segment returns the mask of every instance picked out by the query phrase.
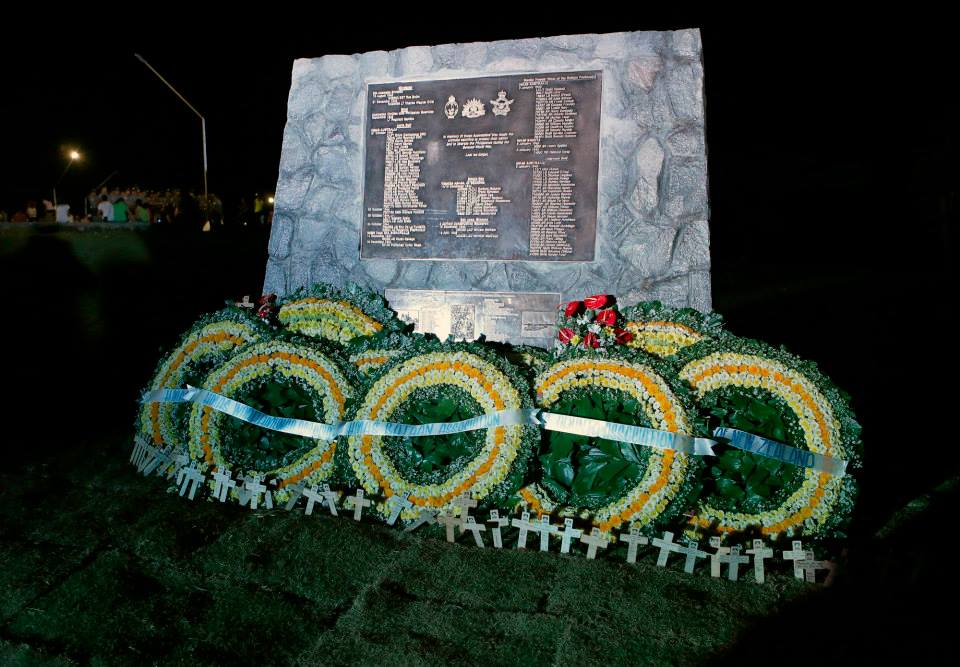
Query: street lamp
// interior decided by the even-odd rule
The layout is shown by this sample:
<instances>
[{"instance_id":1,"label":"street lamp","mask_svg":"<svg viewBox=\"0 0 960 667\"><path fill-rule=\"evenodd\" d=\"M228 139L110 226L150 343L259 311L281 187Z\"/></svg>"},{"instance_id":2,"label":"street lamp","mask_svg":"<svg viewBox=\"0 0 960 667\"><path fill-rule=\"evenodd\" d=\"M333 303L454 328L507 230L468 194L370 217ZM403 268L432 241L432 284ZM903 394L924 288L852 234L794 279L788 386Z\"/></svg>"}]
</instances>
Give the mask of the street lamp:
<instances>
[{"instance_id":1,"label":"street lamp","mask_svg":"<svg viewBox=\"0 0 960 667\"><path fill-rule=\"evenodd\" d=\"M67 153L70 159L66 167L57 181L53 189L53 199L54 207L56 210L57 204L56 188L60 183L73 163L81 157L79 152L75 150L71 150Z\"/></svg>"},{"instance_id":2,"label":"street lamp","mask_svg":"<svg viewBox=\"0 0 960 667\"><path fill-rule=\"evenodd\" d=\"M202 142L204 173L204 202L208 220L209 220L208 174L206 136L205 117L192 105L155 69L139 54L135 53L135 57L143 63L147 67L179 98L200 118L202 131Z\"/></svg>"}]
</instances>

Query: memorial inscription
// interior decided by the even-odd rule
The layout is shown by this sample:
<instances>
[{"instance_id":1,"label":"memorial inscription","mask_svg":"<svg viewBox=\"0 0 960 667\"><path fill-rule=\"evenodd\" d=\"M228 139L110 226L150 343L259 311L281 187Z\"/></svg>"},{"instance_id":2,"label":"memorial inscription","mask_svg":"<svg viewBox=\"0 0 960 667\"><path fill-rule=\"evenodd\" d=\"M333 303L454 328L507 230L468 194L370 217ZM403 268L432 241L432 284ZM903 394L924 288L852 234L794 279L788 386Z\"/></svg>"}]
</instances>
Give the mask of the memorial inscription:
<instances>
[{"instance_id":1,"label":"memorial inscription","mask_svg":"<svg viewBox=\"0 0 960 667\"><path fill-rule=\"evenodd\" d=\"M385 298L401 319L414 324L416 331L434 333L442 340L450 336L458 340L475 340L482 332L488 340L549 347L553 342L556 314L560 301L560 293L515 293L386 289Z\"/></svg>"},{"instance_id":2,"label":"memorial inscription","mask_svg":"<svg viewBox=\"0 0 960 667\"><path fill-rule=\"evenodd\" d=\"M361 238L361 259L430 259L562 261L593 261L596 242L600 120L602 71L581 71L371 84L367 87L364 210Z\"/></svg>"}]
</instances>

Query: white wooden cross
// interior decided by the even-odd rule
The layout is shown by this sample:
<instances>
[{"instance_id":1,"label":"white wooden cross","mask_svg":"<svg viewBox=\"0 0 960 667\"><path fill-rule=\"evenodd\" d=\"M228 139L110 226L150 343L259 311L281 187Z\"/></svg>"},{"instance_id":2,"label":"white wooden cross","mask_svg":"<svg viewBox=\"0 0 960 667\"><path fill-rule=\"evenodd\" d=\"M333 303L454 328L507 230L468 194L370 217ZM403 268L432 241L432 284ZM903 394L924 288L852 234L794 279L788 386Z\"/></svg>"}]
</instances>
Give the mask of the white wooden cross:
<instances>
[{"instance_id":1,"label":"white wooden cross","mask_svg":"<svg viewBox=\"0 0 960 667\"><path fill-rule=\"evenodd\" d=\"M178 476L180 470L188 465L190 461L189 456L185 453L177 453L174 457L170 468L166 477L168 479L173 479Z\"/></svg>"},{"instance_id":2,"label":"white wooden cross","mask_svg":"<svg viewBox=\"0 0 960 667\"><path fill-rule=\"evenodd\" d=\"M267 489L264 495L264 502L266 509L270 510L274 508L273 499L273 490ZM269 485L276 487L278 483L278 479L274 478L270 480Z\"/></svg>"},{"instance_id":3,"label":"white wooden cross","mask_svg":"<svg viewBox=\"0 0 960 667\"><path fill-rule=\"evenodd\" d=\"M561 553L566 554L570 552L571 540L574 539L580 538L583 533L584 532L580 529L573 528L573 518L564 518L564 529L557 531L561 537Z\"/></svg>"},{"instance_id":4,"label":"white wooden cross","mask_svg":"<svg viewBox=\"0 0 960 667\"><path fill-rule=\"evenodd\" d=\"M740 555L741 549L741 545L731 547L728 555L719 556L718 560L722 563L728 564L728 579L735 582L738 578L739 568L741 564L748 564L750 560L749 556Z\"/></svg>"},{"instance_id":5,"label":"white wooden cross","mask_svg":"<svg viewBox=\"0 0 960 667\"><path fill-rule=\"evenodd\" d=\"M654 538L650 543L655 547L659 548L660 550L656 564L659 567L665 567L669 556L670 552L680 552L681 545L674 543L673 538L674 534L669 531L665 531L662 539L660 538Z\"/></svg>"},{"instance_id":6,"label":"white wooden cross","mask_svg":"<svg viewBox=\"0 0 960 667\"><path fill-rule=\"evenodd\" d=\"M212 476L215 482L214 496L221 502L225 502L229 489L236 486L236 481L231 478L231 471L225 467L218 467L217 471Z\"/></svg>"},{"instance_id":7,"label":"white wooden cross","mask_svg":"<svg viewBox=\"0 0 960 667\"><path fill-rule=\"evenodd\" d=\"M309 489L302 490L302 494L307 500L305 511L305 515L311 515L315 504L318 503L322 504L324 500L324 496L319 490L317 485L315 485Z\"/></svg>"},{"instance_id":8,"label":"white wooden cross","mask_svg":"<svg viewBox=\"0 0 960 667\"><path fill-rule=\"evenodd\" d=\"M146 477L156 470L160 473L173 461L172 454L173 448L167 449L155 448L152 453L153 455L145 465L143 469L142 474Z\"/></svg>"},{"instance_id":9,"label":"white wooden cross","mask_svg":"<svg viewBox=\"0 0 960 667\"><path fill-rule=\"evenodd\" d=\"M721 576L721 563L720 558L731 553L731 549L721 545L722 537L711 537L709 541L710 546L717 550L716 552L710 555L710 571L711 577L718 578Z\"/></svg>"},{"instance_id":10,"label":"white wooden cross","mask_svg":"<svg viewBox=\"0 0 960 667\"><path fill-rule=\"evenodd\" d=\"M145 448L147 444L146 439L141 434L137 434L134 439L134 444L129 461L136 466L139 467L139 462L145 452Z\"/></svg>"},{"instance_id":11,"label":"white wooden cross","mask_svg":"<svg viewBox=\"0 0 960 667\"><path fill-rule=\"evenodd\" d=\"M679 549L678 552L685 555L684 572L688 573L693 573L697 558L705 558L710 555L706 552L698 549L698 541L688 540L687 542L687 546Z\"/></svg>"},{"instance_id":12,"label":"white wooden cross","mask_svg":"<svg viewBox=\"0 0 960 667\"><path fill-rule=\"evenodd\" d=\"M648 545L649 539L645 536L640 535L640 531L639 527L631 527L629 532L620 533L619 541L628 543L627 559L627 563L634 564L636 561L638 545Z\"/></svg>"},{"instance_id":13,"label":"white wooden cross","mask_svg":"<svg viewBox=\"0 0 960 667\"><path fill-rule=\"evenodd\" d=\"M598 527L594 527L589 535L583 535L578 539L583 543L588 544L587 559L595 559L597 547L605 549L608 545L608 541L605 533L602 533Z\"/></svg>"},{"instance_id":14,"label":"white wooden cross","mask_svg":"<svg viewBox=\"0 0 960 667\"><path fill-rule=\"evenodd\" d=\"M400 496L400 495L395 494L388 499L387 504L391 506L391 510L387 522L388 525L394 525L404 510L411 508L413 504L409 499L407 495Z\"/></svg>"},{"instance_id":15,"label":"white wooden cross","mask_svg":"<svg viewBox=\"0 0 960 667\"><path fill-rule=\"evenodd\" d=\"M145 441L142 441L140 452L135 464L138 472L142 473L145 468L151 459L155 456L157 449Z\"/></svg>"},{"instance_id":16,"label":"white wooden cross","mask_svg":"<svg viewBox=\"0 0 960 667\"><path fill-rule=\"evenodd\" d=\"M256 305L250 300L250 295L245 295L242 301L238 302L235 302L235 305L242 308L252 308Z\"/></svg>"},{"instance_id":17,"label":"white wooden cross","mask_svg":"<svg viewBox=\"0 0 960 667\"><path fill-rule=\"evenodd\" d=\"M540 551L544 552L549 551L549 538L551 534L559 532L558 527L551 524L549 514L545 514L540 516L539 522L534 524L535 528L540 534Z\"/></svg>"},{"instance_id":18,"label":"white wooden cross","mask_svg":"<svg viewBox=\"0 0 960 667\"><path fill-rule=\"evenodd\" d=\"M512 526L519 529L517 548L520 549L525 549L528 531L535 529L534 524L529 521L530 517L530 513L527 511L522 511L520 519L512 518Z\"/></svg>"},{"instance_id":19,"label":"white wooden cross","mask_svg":"<svg viewBox=\"0 0 960 667\"><path fill-rule=\"evenodd\" d=\"M183 482L186 472L188 466L182 466L177 472L175 483L178 487Z\"/></svg>"},{"instance_id":20,"label":"white wooden cross","mask_svg":"<svg viewBox=\"0 0 960 667\"><path fill-rule=\"evenodd\" d=\"M800 579L804 579L804 574L802 569L799 565L799 561L805 559L807 553L803 548L802 541L796 541L792 541L792 550L787 552L785 549L782 553L784 560L789 560L793 561L794 573L795 578Z\"/></svg>"},{"instance_id":21,"label":"white wooden cross","mask_svg":"<svg viewBox=\"0 0 960 667\"><path fill-rule=\"evenodd\" d=\"M292 510L300 499L300 498L304 496L304 492L306 488L306 480L301 480L289 488L288 492L289 494L288 499L284 508L287 512Z\"/></svg>"},{"instance_id":22,"label":"white wooden cross","mask_svg":"<svg viewBox=\"0 0 960 667\"><path fill-rule=\"evenodd\" d=\"M258 475L244 477L243 492L240 504L242 506L249 504L250 510L255 510L258 508L260 495L268 489L262 482L263 477Z\"/></svg>"},{"instance_id":23,"label":"white wooden cross","mask_svg":"<svg viewBox=\"0 0 960 667\"><path fill-rule=\"evenodd\" d=\"M182 498L189 488L188 500L193 500L197 489L200 483L204 481L205 477L193 464L190 467L182 469L183 473L182 483L179 494Z\"/></svg>"},{"instance_id":24,"label":"white wooden cross","mask_svg":"<svg viewBox=\"0 0 960 667\"><path fill-rule=\"evenodd\" d=\"M477 501L472 499L469 494L463 492L454 502L454 506L460 508L459 517L460 521L464 522L469 514L469 510L478 506Z\"/></svg>"},{"instance_id":25,"label":"white wooden cross","mask_svg":"<svg viewBox=\"0 0 960 667\"><path fill-rule=\"evenodd\" d=\"M337 507L338 494L334 491L333 492L328 484L323 484L321 488L321 492L324 498L326 504L330 512L334 516L338 516Z\"/></svg>"},{"instance_id":26,"label":"white wooden cross","mask_svg":"<svg viewBox=\"0 0 960 667\"><path fill-rule=\"evenodd\" d=\"M427 525L438 522L436 511L422 508L419 512L414 522L408 525L404 530L404 532L411 532L420 526L426 524Z\"/></svg>"},{"instance_id":27,"label":"white wooden cross","mask_svg":"<svg viewBox=\"0 0 960 667\"><path fill-rule=\"evenodd\" d=\"M756 582L762 584L765 580L765 572L764 559L773 557L774 553L773 549L765 547L762 539L753 539L753 549L747 549L745 553L753 555L754 561L754 573Z\"/></svg>"},{"instance_id":28,"label":"white wooden cross","mask_svg":"<svg viewBox=\"0 0 960 667\"><path fill-rule=\"evenodd\" d=\"M485 546L480 533L481 532L486 530L486 526L482 524L477 524L474 517L468 516L465 522L461 524L461 535L468 530L473 532L473 537L475 542L478 547L482 548Z\"/></svg>"},{"instance_id":29,"label":"white wooden cross","mask_svg":"<svg viewBox=\"0 0 960 667\"><path fill-rule=\"evenodd\" d=\"M245 475L243 476L238 476L237 480L238 484L237 487L239 505L242 506L249 504L252 495L246 485L247 481L251 480L256 478Z\"/></svg>"},{"instance_id":30,"label":"white wooden cross","mask_svg":"<svg viewBox=\"0 0 960 667\"><path fill-rule=\"evenodd\" d=\"M794 563L800 567L804 575L806 582L811 583L816 583L816 571L825 569L830 570L832 575L835 565L828 561L816 561L814 551L806 551L806 557Z\"/></svg>"},{"instance_id":31,"label":"white wooden cross","mask_svg":"<svg viewBox=\"0 0 960 667\"><path fill-rule=\"evenodd\" d=\"M437 518L437 522L445 527L446 531L446 540L449 542L455 542L455 528L461 525L461 521L456 517L451 514L441 513Z\"/></svg>"},{"instance_id":32,"label":"white wooden cross","mask_svg":"<svg viewBox=\"0 0 960 667\"><path fill-rule=\"evenodd\" d=\"M348 503L353 506L354 512L353 519L360 522L363 508L370 506L372 504L370 500L364 498L364 491L362 488L357 490L355 496L348 496L345 498L344 507L348 509L347 504Z\"/></svg>"},{"instance_id":33,"label":"white wooden cross","mask_svg":"<svg viewBox=\"0 0 960 667\"><path fill-rule=\"evenodd\" d=\"M491 529L494 547L499 549L503 548L502 539L501 528L509 526L510 522L509 517L500 517L498 509L492 509L490 512L490 517L487 522L493 524Z\"/></svg>"}]
</instances>

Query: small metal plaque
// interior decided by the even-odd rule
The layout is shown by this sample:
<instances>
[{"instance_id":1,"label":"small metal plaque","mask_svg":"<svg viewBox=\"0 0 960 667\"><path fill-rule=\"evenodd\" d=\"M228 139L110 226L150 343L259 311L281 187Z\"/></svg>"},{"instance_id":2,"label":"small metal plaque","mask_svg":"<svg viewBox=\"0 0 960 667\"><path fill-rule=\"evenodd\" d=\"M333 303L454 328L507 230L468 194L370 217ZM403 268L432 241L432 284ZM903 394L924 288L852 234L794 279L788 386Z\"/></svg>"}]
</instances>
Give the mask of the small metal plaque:
<instances>
[{"instance_id":1,"label":"small metal plaque","mask_svg":"<svg viewBox=\"0 0 960 667\"><path fill-rule=\"evenodd\" d=\"M552 346L558 307L562 298L558 293L492 292L388 289L384 293L390 306L403 319L414 324L416 332L436 334L442 341L449 336L459 340L473 340L484 334L488 340L546 347Z\"/></svg>"},{"instance_id":2,"label":"small metal plaque","mask_svg":"<svg viewBox=\"0 0 960 667\"><path fill-rule=\"evenodd\" d=\"M361 259L437 259L563 261L593 261L595 254L602 71L579 71L369 84L367 89L364 179L364 216L361 234Z\"/></svg>"}]
</instances>

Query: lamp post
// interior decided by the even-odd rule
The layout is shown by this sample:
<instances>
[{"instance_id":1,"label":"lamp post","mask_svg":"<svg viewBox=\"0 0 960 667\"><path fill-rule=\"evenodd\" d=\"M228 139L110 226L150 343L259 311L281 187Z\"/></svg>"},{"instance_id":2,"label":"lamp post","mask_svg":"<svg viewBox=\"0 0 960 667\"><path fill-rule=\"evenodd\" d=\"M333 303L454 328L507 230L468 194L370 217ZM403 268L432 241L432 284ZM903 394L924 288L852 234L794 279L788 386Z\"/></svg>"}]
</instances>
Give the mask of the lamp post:
<instances>
[{"instance_id":1,"label":"lamp post","mask_svg":"<svg viewBox=\"0 0 960 667\"><path fill-rule=\"evenodd\" d=\"M72 149L69 153L70 160L54 186L53 191L53 196L54 210L57 206L57 200L56 189L69 169L72 165L74 161L78 160L81 157L78 151Z\"/></svg>"},{"instance_id":2,"label":"lamp post","mask_svg":"<svg viewBox=\"0 0 960 667\"><path fill-rule=\"evenodd\" d=\"M208 222L209 220L208 172L207 155L205 117L192 105L154 68L139 54L135 53L135 57L143 63L148 68L182 101L201 119L203 160L204 170L204 204Z\"/></svg>"}]
</instances>

